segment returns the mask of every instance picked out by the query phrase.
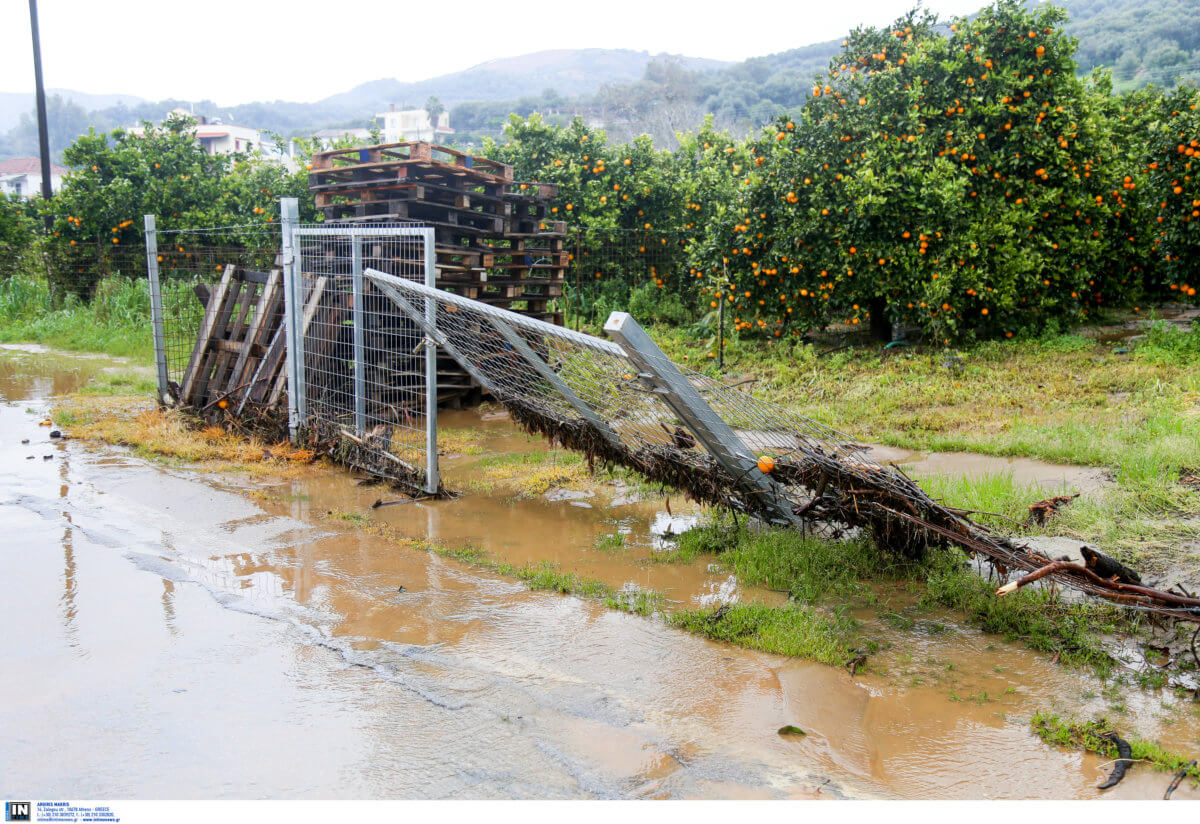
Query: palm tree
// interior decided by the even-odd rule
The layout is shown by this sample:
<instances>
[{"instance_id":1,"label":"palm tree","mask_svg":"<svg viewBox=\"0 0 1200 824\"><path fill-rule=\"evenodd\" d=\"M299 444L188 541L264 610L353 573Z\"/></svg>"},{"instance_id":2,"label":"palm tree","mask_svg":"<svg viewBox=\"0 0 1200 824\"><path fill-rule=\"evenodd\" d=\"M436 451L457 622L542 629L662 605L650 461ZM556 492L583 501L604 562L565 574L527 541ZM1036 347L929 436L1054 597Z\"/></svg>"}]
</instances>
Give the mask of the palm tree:
<instances>
[{"instance_id":1,"label":"palm tree","mask_svg":"<svg viewBox=\"0 0 1200 824\"><path fill-rule=\"evenodd\" d=\"M445 110L444 106L436 95L431 95L423 106L431 124L431 134L430 139L432 140L435 134L438 123L438 119Z\"/></svg>"}]
</instances>

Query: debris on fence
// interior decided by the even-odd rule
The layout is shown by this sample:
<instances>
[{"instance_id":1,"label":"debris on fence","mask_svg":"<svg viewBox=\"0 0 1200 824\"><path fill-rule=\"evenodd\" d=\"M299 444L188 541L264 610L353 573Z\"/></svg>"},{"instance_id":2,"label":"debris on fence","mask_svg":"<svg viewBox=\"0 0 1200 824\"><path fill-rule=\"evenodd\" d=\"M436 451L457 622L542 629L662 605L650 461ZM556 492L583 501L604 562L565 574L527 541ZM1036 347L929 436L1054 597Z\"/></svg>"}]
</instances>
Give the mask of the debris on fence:
<instances>
[{"instance_id":1,"label":"debris on fence","mask_svg":"<svg viewBox=\"0 0 1200 824\"><path fill-rule=\"evenodd\" d=\"M1034 503L1028 507L1028 514L1025 524L1042 526L1061 509L1069 504L1079 497L1079 492L1075 494L1054 496Z\"/></svg>"},{"instance_id":2,"label":"debris on fence","mask_svg":"<svg viewBox=\"0 0 1200 824\"><path fill-rule=\"evenodd\" d=\"M1000 588L999 596L1044 577L1094 596L1200 624L1200 599L1142 586L1135 573L1098 554L1089 566L1048 559L1019 540L1000 535L970 520L968 513L936 501L897 467L879 465L860 447L833 429L672 363L627 316L616 312L605 327L621 344L577 333L367 269L365 273L395 305L460 362L525 429L587 455L590 464L618 464L685 493L698 501L761 517L764 521L840 535L853 531L870 532L879 543L916 556L932 547L955 546L994 565L1003 575L1022 571L1030 573ZM434 324L424 321L425 300L438 302Z\"/></svg>"}]
</instances>

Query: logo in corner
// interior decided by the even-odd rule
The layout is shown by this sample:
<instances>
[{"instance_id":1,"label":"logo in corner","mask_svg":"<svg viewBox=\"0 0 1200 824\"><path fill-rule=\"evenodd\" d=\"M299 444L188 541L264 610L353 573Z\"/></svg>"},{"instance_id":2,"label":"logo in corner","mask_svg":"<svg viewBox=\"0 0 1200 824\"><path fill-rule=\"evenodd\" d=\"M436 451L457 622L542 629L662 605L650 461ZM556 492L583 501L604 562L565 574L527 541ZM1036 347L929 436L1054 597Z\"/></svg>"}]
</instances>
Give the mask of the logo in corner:
<instances>
[{"instance_id":1,"label":"logo in corner","mask_svg":"<svg viewBox=\"0 0 1200 824\"><path fill-rule=\"evenodd\" d=\"M11 801L5 803L5 822L27 822L31 821L31 810L32 806L31 802L25 801Z\"/></svg>"}]
</instances>

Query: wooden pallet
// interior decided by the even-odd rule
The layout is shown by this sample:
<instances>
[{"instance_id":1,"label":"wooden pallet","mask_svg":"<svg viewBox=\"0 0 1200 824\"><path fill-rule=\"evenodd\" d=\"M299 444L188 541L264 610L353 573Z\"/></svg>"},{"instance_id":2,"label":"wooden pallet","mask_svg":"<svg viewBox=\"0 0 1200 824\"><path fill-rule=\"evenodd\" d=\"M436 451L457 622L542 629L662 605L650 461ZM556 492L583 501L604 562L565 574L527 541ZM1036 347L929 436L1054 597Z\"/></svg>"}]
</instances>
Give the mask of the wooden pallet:
<instances>
[{"instance_id":1,"label":"wooden pallet","mask_svg":"<svg viewBox=\"0 0 1200 824\"><path fill-rule=\"evenodd\" d=\"M398 162L424 162L479 172L508 181L513 180L513 169L509 165L427 142L415 141L394 143L333 150L314 154L311 159L312 171L319 172L323 170Z\"/></svg>"},{"instance_id":2,"label":"wooden pallet","mask_svg":"<svg viewBox=\"0 0 1200 824\"><path fill-rule=\"evenodd\" d=\"M176 404L207 412L215 408L240 409L248 402L272 406L278 403L286 391L286 375L283 368L286 357L283 314L284 298L281 271L257 272L228 264L217 285L211 289L197 287L197 295L205 307L196 342L175 398ZM304 329L310 323L320 301L325 279L319 278L307 297L304 315Z\"/></svg>"}]
</instances>

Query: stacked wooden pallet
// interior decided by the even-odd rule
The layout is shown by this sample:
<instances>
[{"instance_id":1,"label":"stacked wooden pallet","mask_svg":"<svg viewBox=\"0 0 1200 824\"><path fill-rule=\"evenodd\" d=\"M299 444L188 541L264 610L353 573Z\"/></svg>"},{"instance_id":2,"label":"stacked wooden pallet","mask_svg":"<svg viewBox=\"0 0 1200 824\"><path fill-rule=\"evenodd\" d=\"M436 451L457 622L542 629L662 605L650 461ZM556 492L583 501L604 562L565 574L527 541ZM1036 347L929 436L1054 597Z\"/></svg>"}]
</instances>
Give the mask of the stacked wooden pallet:
<instances>
[{"instance_id":1,"label":"stacked wooden pallet","mask_svg":"<svg viewBox=\"0 0 1200 824\"><path fill-rule=\"evenodd\" d=\"M428 143L406 142L324 152L313 156L309 178L310 188L328 224L358 225L407 220L435 230L439 288L561 324L563 316L551 306L561 296L569 257L564 247L565 223L550 220L549 204L557 195L556 185L515 182L511 166Z\"/></svg>"}]
</instances>

